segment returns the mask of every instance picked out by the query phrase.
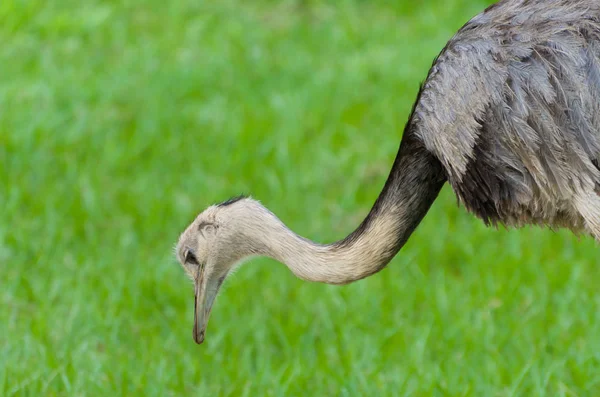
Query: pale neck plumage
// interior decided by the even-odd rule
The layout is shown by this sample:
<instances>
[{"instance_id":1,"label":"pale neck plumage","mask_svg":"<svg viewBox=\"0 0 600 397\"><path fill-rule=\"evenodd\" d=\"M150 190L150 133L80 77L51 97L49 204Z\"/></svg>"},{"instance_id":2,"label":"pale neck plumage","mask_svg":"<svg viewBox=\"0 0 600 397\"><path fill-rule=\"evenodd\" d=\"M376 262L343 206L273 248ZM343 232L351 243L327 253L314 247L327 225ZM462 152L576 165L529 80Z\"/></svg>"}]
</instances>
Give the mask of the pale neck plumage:
<instances>
[{"instance_id":1,"label":"pale neck plumage","mask_svg":"<svg viewBox=\"0 0 600 397\"><path fill-rule=\"evenodd\" d=\"M383 190L369 214L357 229L346 238L335 243L324 245L315 243L297 235L290 230L274 215L263 207L255 225L261 231L254 234L258 254L267 256L287 265L294 274L304 280L337 284L344 284L364 278L379 271L391 260L404 244L427 212L438 194L445 180L441 166L437 160L411 139L407 138L403 140L389 177Z\"/></svg>"},{"instance_id":2,"label":"pale neck plumage","mask_svg":"<svg viewBox=\"0 0 600 397\"><path fill-rule=\"evenodd\" d=\"M261 254L272 258L287 265L290 270L298 277L308 281L323 282L331 284L344 284L364 278L375 273L385 266L397 251L395 247L400 225L393 218L402 219L402 213L390 210L386 215L378 217L353 236L332 244L323 245L308 240L294 233L277 219L265 219L263 226L264 233L260 235L262 250Z\"/></svg>"}]
</instances>

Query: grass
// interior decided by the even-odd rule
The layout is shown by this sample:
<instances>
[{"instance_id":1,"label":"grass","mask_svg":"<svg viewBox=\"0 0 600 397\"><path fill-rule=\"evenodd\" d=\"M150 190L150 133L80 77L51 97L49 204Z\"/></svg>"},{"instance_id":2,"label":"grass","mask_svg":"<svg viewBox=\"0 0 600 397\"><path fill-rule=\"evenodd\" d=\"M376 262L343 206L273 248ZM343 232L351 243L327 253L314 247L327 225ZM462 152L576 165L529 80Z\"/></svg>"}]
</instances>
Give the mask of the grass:
<instances>
[{"instance_id":1,"label":"grass","mask_svg":"<svg viewBox=\"0 0 600 397\"><path fill-rule=\"evenodd\" d=\"M491 2L483 0L379 1L195 1L3 0L0 4L0 358L0 396L178 396L368 396L591 396L600 394L600 311L598 248L591 239L534 228L513 231L488 229L458 206L448 186L412 238L384 272L346 287L305 283L294 278L285 267L269 260L256 260L242 268L227 283L214 308L204 346L192 343L193 290L171 253L181 230L206 206L245 191L262 201L299 233L320 241L333 241L351 231L370 208L386 178L414 98L434 56L463 23Z\"/></svg>"}]
</instances>

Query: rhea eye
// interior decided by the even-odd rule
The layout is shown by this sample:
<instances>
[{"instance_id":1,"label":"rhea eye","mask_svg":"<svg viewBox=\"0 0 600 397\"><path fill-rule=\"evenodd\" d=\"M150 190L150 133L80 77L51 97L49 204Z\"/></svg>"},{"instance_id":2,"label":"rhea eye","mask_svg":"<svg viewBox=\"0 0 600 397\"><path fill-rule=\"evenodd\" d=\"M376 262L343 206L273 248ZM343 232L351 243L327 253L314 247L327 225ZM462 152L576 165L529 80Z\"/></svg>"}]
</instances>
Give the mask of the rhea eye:
<instances>
[{"instance_id":1,"label":"rhea eye","mask_svg":"<svg viewBox=\"0 0 600 397\"><path fill-rule=\"evenodd\" d=\"M199 265L198 259L197 258L194 253L190 250L188 250L185 255L185 263L193 264L195 265Z\"/></svg>"}]
</instances>

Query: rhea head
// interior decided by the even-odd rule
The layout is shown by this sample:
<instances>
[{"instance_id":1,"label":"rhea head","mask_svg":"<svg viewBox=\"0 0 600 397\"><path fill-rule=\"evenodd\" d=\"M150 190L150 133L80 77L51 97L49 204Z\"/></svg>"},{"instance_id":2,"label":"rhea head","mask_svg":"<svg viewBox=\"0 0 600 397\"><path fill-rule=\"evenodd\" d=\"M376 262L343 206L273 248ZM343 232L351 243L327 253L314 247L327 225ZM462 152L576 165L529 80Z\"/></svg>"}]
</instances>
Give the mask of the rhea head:
<instances>
[{"instance_id":1,"label":"rhea head","mask_svg":"<svg viewBox=\"0 0 600 397\"><path fill-rule=\"evenodd\" d=\"M244 249L244 247L250 248L249 240L244 235L243 230L252 229L252 217L239 216L246 212L241 210L245 207L252 204L253 200L238 197L217 205L211 206L197 216L181 235L176 246L176 256L186 273L194 282L195 295L193 336L195 341L199 344L203 342L210 313L217 294L225 279L235 265L239 263L243 258L253 254L253 249ZM237 201L246 201L245 206L233 206ZM246 223L244 228L240 223Z\"/></svg>"}]
</instances>

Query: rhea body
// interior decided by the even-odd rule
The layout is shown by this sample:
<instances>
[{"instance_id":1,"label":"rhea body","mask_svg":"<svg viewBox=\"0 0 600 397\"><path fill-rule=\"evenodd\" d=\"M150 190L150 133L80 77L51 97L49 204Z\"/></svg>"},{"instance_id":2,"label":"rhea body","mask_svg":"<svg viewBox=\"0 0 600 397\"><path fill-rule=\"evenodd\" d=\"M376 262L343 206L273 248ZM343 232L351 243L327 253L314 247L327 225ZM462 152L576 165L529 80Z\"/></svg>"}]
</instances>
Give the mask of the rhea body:
<instances>
[{"instance_id":1,"label":"rhea body","mask_svg":"<svg viewBox=\"0 0 600 397\"><path fill-rule=\"evenodd\" d=\"M342 240L329 244L315 243L296 234L262 204L250 198L237 198L207 208L183 231L176 248L177 259L195 283L194 340L202 344L213 301L231 269L250 256L268 256L284 264L301 279L332 284L344 284L365 278L383 269L401 248L426 214L444 184L448 182L465 208L489 225L502 224L515 227L531 224L570 229L577 233L587 233L600 240L600 5L597 0L505 0L491 6L460 29L435 60L420 91L404 131L399 150L386 183L370 212L356 230Z\"/></svg>"}]
</instances>

